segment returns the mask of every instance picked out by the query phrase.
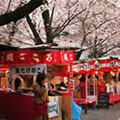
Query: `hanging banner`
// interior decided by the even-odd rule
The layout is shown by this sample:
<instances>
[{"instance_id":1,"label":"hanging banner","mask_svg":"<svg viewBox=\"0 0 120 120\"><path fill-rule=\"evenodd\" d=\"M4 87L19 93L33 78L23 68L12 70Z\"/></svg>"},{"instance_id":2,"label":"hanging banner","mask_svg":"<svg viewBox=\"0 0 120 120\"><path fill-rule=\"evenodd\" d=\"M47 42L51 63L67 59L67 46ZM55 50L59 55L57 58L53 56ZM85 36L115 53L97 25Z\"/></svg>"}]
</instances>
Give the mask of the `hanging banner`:
<instances>
[{"instance_id":1,"label":"hanging banner","mask_svg":"<svg viewBox=\"0 0 120 120\"><path fill-rule=\"evenodd\" d=\"M75 59L75 53L74 55L73 51L60 51L60 56L61 60L60 58L62 64L63 62L65 64L66 62L66 64L70 63L74 63L73 62Z\"/></svg>"},{"instance_id":2,"label":"hanging banner","mask_svg":"<svg viewBox=\"0 0 120 120\"><path fill-rule=\"evenodd\" d=\"M18 52L14 51L5 51L4 54L4 63L7 64L12 64L17 63L18 56Z\"/></svg>"},{"instance_id":3,"label":"hanging banner","mask_svg":"<svg viewBox=\"0 0 120 120\"><path fill-rule=\"evenodd\" d=\"M44 58L43 62L49 64L68 64L73 63L73 62L75 59L75 54L71 51L65 51L61 50L63 51L52 51L48 53L44 54Z\"/></svg>"},{"instance_id":4,"label":"hanging banner","mask_svg":"<svg viewBox=\"0 0 120 120\"><path fill-rule=\"evenodd\" d=\"M14 67L10 66L9 68L10 74L14 74L23 75L37 75L40 71L42 74L43 70L46 74L47 69L47 65L45 64L36 64L36 65L22 66L16 66Z\"/></svg>"},{"instance_id":5,"label":"hanging banner","mask_svg":"<svg viewBox=\"0 0 120 120\"><path fill-rule=\"evenodd\" d=\"M35 64L42 63L42 53L38 51L31 50L27 49L23 50L13 51L6 51L4 54L4 60L5 64L16 64L14 65L19 64Z\"/></svg>"},{"instance_id":6,"label":"hanging banner","mask_svg":"<svg viewBox=\"0 0 120 120\"><path fill-rule=\"evenodd\" d=\"M59 64L60 62L60 56L59 51L52 51L48 53L45 53L43 59L43 63L50 64Z\"/></svg>"},{"instance_id":7,"label":"hanging banner","mask_svg":"<svg viewBox=\"0 0 120 120\"><path fill-rule=\"evenodd\" d=\"M19 50L17 61L18 63L23 64L29 64L27 63L31 64L35 64L42 63L42 53L38 51L33 50L29 50L25 49L26 50Z\"/></svg>"},{"instance_id":8,"label":"hanging banner","mask_svg":"<svg viewBox=\"0 0 120 120\"><path fill-rule=\"evenodd\" d=\"M117 59L105 59L107 60L103 59L105 60L97 60L89 61L81 63L77 63L72 65L73 72L74 74L77 73L82 73L80 74L88 73L92 73L96 71L99 71L97 72L102 71L104 72L105 71L117 70L119 67L119 60Z\"/></svg>"},{"instance_id":9,"label":"hanging banner","mask_svg":"<svg viewBox=\"0 0 120 120\"><path fill-rule=\"evenodd\" d=\"M21 65L36 64L44 63L47 64L69 64L73 63L73 62L75 59L75 55L73 51L64 51L56 50L46 53L41 52L36 50L26 49L19 49L21 50L13 51L5 51L3 55L0 56L0 59L2 64L5 63L3 64Z\"/></svg>"}]
</instances>

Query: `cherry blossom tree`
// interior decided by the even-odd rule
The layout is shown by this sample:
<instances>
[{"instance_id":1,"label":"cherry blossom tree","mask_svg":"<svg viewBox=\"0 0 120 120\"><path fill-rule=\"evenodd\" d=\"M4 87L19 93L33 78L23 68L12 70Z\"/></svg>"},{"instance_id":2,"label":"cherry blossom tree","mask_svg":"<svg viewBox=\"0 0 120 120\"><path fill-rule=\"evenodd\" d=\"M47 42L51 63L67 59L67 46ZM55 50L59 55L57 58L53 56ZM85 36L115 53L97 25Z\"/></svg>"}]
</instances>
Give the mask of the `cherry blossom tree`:
<instances>
[{"instance_id":1,"label":"cherry blossom tree","mask_svg":"<svg viewBox=\"0 0 120 120\"><path fill-rule=\"evenodd\" d=\"M79 17L77 17L80 21L77 26L79 26L79 34L81 38L80 49L81 49L78 53L77 60L83 52L83 51L90 50L87 52L90 52L90 57L100 57L104 56L108 54L113 50L117 48L119 43L119 34L120 36L119 27L119 11L118 7L114 4L106 0L104 1L105 0L98 1L100 0L92 0L88 5L86 12L85 12ZM84 8L86 4L83 3ZM82 24L79 24L80 23Z\"/></svg>"},{"instance_id":2,"label":"cherry blossom tree","mask_svg":"<svg viewBox=\"0 0 120 120\"><path fill-rule=\"evenodd\" d=\"M1 5L0 6L1 6L0 11L1 9L0 22L0 26L3 25L5 25L6 26L4 26L0 28L1 30L0 39L1 37L1 42L3 41L7 43L15 42L16 44L16 41L20 42L20 44L25 42L20 39L22 39L31 38L31 35L27 29L27 31L23 31L25 30L23 29L27 27L25 20L18 20L24 17L30 13L35 9L41 5L45 4L47 2L44 0L29 0L31 1L23 0L15 0L17 1L9 0L2 0L1 2L0 0ZM26 43L29 44L31 42ZM24 2L24 6L23 4ZM8 22L9 24L7 24ZM6 24L8 25L6 25L4 24ZM17 32L17 36L16 34Z\"/></svg>"},{"instance_id":3,"label":"cherry blossom tree","mask_svg":"<svg viewBox=\"0 0 120 120\"><path fill-rule=\"evenodd\" d=\"M29 14L24 15L16 20L4 26L0 27L0 40L9 43L19 45L30 45L48 43L55 45L56 43L60 45L61 44L64 48L66 45L72 44L72 46L75 42L75 46L79 47L80 49L77 53L77 60L81 56L84 51L88 51L91 57L100 57L106 55L111 52L117 50L119 42L119 1L117 0L64 0L58 1L60 0L47 0L49 1L44 1L35 9ZM0 2L1 6L0 11L1 9L1 14L7 13L8 14L18 9L22 9L23 7L29 3L35 0L26 1L28 0L18 0L15 2L11 0L2 0L2 2ZM26 16L22 19L19 19L23 17L24 16ZM4 3L6 2L7 4Z\"/></svg>"}]
</instances>

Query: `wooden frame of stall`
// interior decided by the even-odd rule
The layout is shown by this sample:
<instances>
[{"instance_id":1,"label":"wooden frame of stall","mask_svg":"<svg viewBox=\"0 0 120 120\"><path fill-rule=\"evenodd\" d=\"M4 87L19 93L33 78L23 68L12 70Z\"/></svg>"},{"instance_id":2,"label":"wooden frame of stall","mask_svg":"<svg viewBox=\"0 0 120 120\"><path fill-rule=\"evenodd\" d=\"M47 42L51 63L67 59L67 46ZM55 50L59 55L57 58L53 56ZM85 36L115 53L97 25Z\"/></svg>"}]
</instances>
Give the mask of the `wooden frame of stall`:
<instances>
[{"instance_id":1,"label":"wooden frame of stall","mask_svg":"<svg viewBox=\"0 0 120 120\"><path fill-rule=\"evenodd\" d=\"M109 93L109 97L108 100L109 104L111 104L115 102L120 100L120 94L119 87L118 76L120 80L119 72L120 64L119 58L113 57L108 57L106 58L101 58L94 60L89 61L79 62L73 64L73 74L85 74L86 78L86 81L87 81L88 77L88 74L94 74L92 75L100 77L96 79L99 79L100 81L97 80L97 96L96 101L92 99L92 100L96 102L96 105L98 105L99 101L99 96L101 92L108 93ZM85 94L83 99L79 98L81 99L76 99L76 103L80 104L80 102L88 100L87 99L86 89L87 91L86 83L88 82L86 82L85 81L84 88L85 86L84 94ZM104 79L109 83L113 76L111 75L115 75L116 73L116 83L115 81L116 85L115 83L112 88L111 84L110 86L106 84L105 86L105 82ZM109 90L112 89L112 91ZM108 91L106 90L109 89ZM107 93L106 95L108 96ZM89 102L88 103L89 105Z\"/></svg>"},{"instance_id":2,"label":"wooden frame of stall","mask_svg":"<svg viewBox=\"0 0 120 120\"><path fill-rule=\"evenodd\" d=\"M39 62L42 62L40 61L42 59L40 58L41 57L41 55L40 56L37 56L35 55L36 53L33 55L33 56L30 55L30 56L27 58L27 61L25 60L25 58L24 58L25 56L24 55L26 55L26 54L22 54L24 50L27 50L30 49L30 51L32 51L32 53L35 53L33 51L41 51L41 47L38 48L37 46L37 50L36 50L36 47L35 47L35 50L34 49L33 47L32 50L30 48L22 49L22 50L20 50L21 53L21 56L19 56L19 54L16 53L19 51L19 50L18 51L6 51L5 54L3 54L6 58L5 60L2 60L4 62L8 64L11 64L11 63L14 64L13 67L15 64L17 65L20 65L21 63L19 64L19 62L18 61L20 61L18 60L18 61L12 61L12 60L16 60L16 57L17 59L19 58L20 60L24 60L22 62L23 65L24 65L24 61L25 63L27 62L27 63L29 63L29 59L31 57L33 58L34 57L34 60L32 61L32 63L29 64L35 64L36 63L38 64ZM69 74L69 90L67 92L63 92L62 95L63 95L62 99L60 98L60 100L61 102L59 103L60 104L60 107L64 112L66 118L70 120L72 120L72 88L73 88L73 83L72 83L73 81L72 81L72 75ZM51 120L61 120L61 117L62 117L62 113L60 109L60 116L54 118L51 118ZM7 116L6 117L9 117L10 113L5 109L5 106L7 106L7 104L4 106L4 110L3 110L4 115L7 113ZM42 46L42 51L44 51L45 50L46 52L43 52L45 53L48 54L51 50L50 51L47 49L47 50L45 50L46 49L46 47L43 48ZM11 52L12 52L12 54L14 54L17 55L17 57L13 55L12 55L13 58L11 59L11 55L9 59L7 57L9 57L9 55L8 54L11 54ZM22 114L21 114L21 118L20 119L23 119L23 120L26 119L25 117L24 114L23 114L23 118L22 118ZM14 100L12 97L10 101L11 101L11 105L13 103ZM63 66L66 65L62 63ZM73 59L70 62L73 62ZM13 108L16 107L13 105L14 107L11 107ZM14 116L14 117L17 117L17 113L16 116ZM34 106L32 104L30 106ZM64 54L64 51L62 55ZM49 60L49 59L46 59L46 60ZM72 71L71 71L71 74L72 74ZM21 98L23 95L21 95ZM68 106L68 103L69 103L69 106ZM17 64L15 63L18 62ZM8 107L9 109L11 108ZM49 55L47 57L49 57ZM9 61L7 61L8 59ZM47 63L48 65L49 63ZM14 94L15 96L16 94ZM26 99L28 99L27 97ZM20 114L19 112L18 114ZM31 115L33 115L32 113ZM13 117L12 115L11 117ZM67 51L68 49L66 50ZM65 61L68 62L68 61ZM56 63L53 63L56 64ZM13 93L12 96L13 96ZM28 100L31 101L31 100ZM22 109L22 108L19 108ZM65 56L66 57L66 55ZM71 63L69 65L71 64ZM11 96L9 95L9 96ZM2 101L2 102L4 102ZM20 101L19 102L20 103ZM14 110L13 111L14 112ZM11 113L11 114L13 114ZM26 116L28 116L26 115ZM48 47L49 48L49 47ZM59 49L60 50L60 49ZM37 52L38 53L38 52ZM66 53L65 53L66 54ZM68 54L69 55L69 54ZM35 55L35 56L34 55ZM44 62L44 61L43 61ZM4 63L3 63L4 64ZM4 93L3 93L4 94ZM18 95L17 95L18 96ZM7 97L6 97L7 98ZM31 97L30 97L31 98ZM4 99L4 98L3 98ZM10 104L10 103L9 104ZM24 106L24 105L23 105ZM62 108L61 107L62 107ZM22 112L23 113L23 112ZM28 118L29 118L29 117Z\"/></svg>"}]
</instances>

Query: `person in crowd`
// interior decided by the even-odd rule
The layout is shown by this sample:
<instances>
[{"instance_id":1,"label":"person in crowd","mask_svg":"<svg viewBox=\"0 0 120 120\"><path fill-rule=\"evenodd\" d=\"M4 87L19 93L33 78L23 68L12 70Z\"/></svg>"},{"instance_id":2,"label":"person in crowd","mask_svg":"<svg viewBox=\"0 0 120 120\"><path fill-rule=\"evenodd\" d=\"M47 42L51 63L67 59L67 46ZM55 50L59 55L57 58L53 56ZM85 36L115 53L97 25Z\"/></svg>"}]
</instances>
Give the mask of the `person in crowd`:
<instances>
[{"instance_id":1,"label":"person in crowd","mask_svg":"<svg viewBox=\"0 0 120 120\"><path fill-rule=\"evenodd\" d=\"M80 82L85 82L86 79L84 74L82 74L82 76L80 78Z\"/></svg>"},{"instance_id":2,"label":"person in crowd","mask_svg":"<svg viewBox=\"0 0 120 120\"><path fill-rule=\"evenodd\" d=\"M16 78L14 83L15 87L15 91L19 91L18 90L21 84L21 82L19 78Z\"/></svg>"},{"instance_id":3,"label":"person in crowd","mask_svg":"<svg viewBox=\"0 0 120 120\"><path fill-rule=\"evenodd\" d=\"M80 119L82 112L82 107L78 105L73 101L72 102L72 117L73 115L72 120L82 120Z\"/></svg>"},{"instance_id":4,"label":"person in crowd","mask_svg":"<svg viewBox=\"0 0 120 120\"><path fill-rule=\"evenodd\" d=\"M23 92L21 91L25 88L25 84L23 79L19 76L18 75L15 79L13 85L14 83L13 87L14 85L14 90L17 92Z\"/></svg>"},{"instance_id":5,"label":"person in crowd","mask_svg":"<svg viewBox=\"0 0 120 120\"><path fill-rule=\"evenodd\" d=\"M32 93L33 87L33 75L26 75L24 79L25 83L25 87L24 92L28 93Z\"/></svg>"},{"instance_id":6,"label":"person in crowd","mask_svg":"<svg viewBox=\"0 0 120 120\"><path fill-rule=\"evenodd\" d=\"M45 73L39 73L36 79L36 82L33 86L34 99L35 111L35 120L49 120L48 111L48 104L49 100L46 88L45 87L45 80L46 76Z\"/></svg>"},{"instance_id":7,"label":"person in crowd","mask_svg":"<svg viewBox=\"0 0 120 120\"><path fill-rule=\"evenodd\" d=\"M61 93L57 91L58 89L56 89L55 84L55 79L53 77L53 79L49 81L49 86L48 84L49 88L48 91L48 95L51 96L61 95ZM59 84L59 87L58 88L61 86Z\"/></svg>"},{"instance_id":8,"label":"person in crowd","mask_svg":"<svg viewBox=\"0 0 120 120\"><path fill-rule=\"evenodd\" d=\"M86 93L85 95L86 91L86 86L85 88L86 85L85 84L86 78L84 74L81 74L80 80L81 92L80 90L81 96L81 98L86 98Z\"/></svg>"},{"instance_id":9,"label":"person in crowd","mask_svg":"<svg viewBox=\"0 0 120 120\"><path fill-rule=\"evenodd\" d=\"M66 91L67 86L65 84L62 80L61 83L58 85L57 90L60 91Z\"/></svg>"}]
</instances>

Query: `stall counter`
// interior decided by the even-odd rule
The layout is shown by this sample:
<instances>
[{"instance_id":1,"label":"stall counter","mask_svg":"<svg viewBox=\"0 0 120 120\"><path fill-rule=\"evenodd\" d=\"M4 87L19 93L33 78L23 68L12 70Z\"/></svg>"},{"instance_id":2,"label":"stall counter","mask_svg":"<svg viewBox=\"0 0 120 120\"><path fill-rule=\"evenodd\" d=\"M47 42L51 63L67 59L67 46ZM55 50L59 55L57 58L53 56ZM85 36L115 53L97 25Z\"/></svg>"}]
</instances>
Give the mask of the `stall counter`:
<instances>
[{"instance_id":1,"label":"stall counter","mask_svg":"<svg viewBox=\"0 0 120 120\"><path fill-rule=\"evenodd\" d=\"M10 118L16 120L25 120L29 119L30 120L34 120L34 107L33 98L33 94L23 94L11 92L7 92L2 90L0 90L0 118L4 117L6 118ZM61 105L62 107L62 97L60 96L52 96L54 97L49 97L50 99L49 105L48 105L50 120L61 120L62 118Z\"/></svg>"}]
</instances>

